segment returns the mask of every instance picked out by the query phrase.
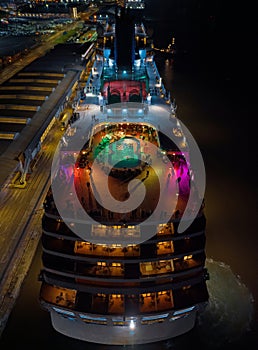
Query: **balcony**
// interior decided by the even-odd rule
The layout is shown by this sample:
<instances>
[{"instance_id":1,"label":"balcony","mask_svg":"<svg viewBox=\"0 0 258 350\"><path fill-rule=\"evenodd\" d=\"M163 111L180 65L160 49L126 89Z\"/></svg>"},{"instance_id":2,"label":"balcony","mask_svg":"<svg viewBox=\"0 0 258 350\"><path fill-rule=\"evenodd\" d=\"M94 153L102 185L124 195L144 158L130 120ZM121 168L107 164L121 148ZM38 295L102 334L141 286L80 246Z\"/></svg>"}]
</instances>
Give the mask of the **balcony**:
<instances>
[{"instance_id":1,"label":"balcony","mask_svg":"<svg viewBox=\"0 0 258 350\"><path fill-rule=\"evenodd\" d=\"M167 291L163 291L155 293L145 293L140 295L140 312L143 313L153 312L172 309L174 305L173 304L173 299L172 292L173 291L169 290Z\"/></svg>"},{"instance_id":2,"label":"balcony","mask_svg":"<svg viewBox=\"0 0 258 350\"><path fill-rule=\"evenodd\" d=\"M170 260L162 260L158 261L146 262L140 263L140 267L141 275L144 276L148 276L164 274L172 273L174 270L173 260L172 259Z\"/></svg>"},{"instance_id":3,"label":"balcony","mask_svg":"<svg viewBox=\"0 0 258 350\"><path fill-rule=\"evenodd\" d=\"M124 247L120 245L102 245L94 244L87 242L76 241L74 247L74 253L77 254L94 256L113 257L139 257L140 255L140 249L139 245L131 245Z\"/></svg>"},{"instance_id":4,"label":"balcony","mask_svg":"<svg viewBox=\"0 0 258 350\"><path fill-rule=\"evenodd\" d=\"M94 294L78 291L71 289L59 287L45 283L44 282L41 288L40 295L41 301L47 303L76 311L96 314L109 315L119 315L130 316L140 314L145 314L154 313L162 311L168 311L174 309L178 309L208 301L208 294L205 282L204 281L193 285L186 285L179 289L171 290L172 289L163 290L156 292L147 292L139 294L99 293Z\"/></svg>"}]
</instances>

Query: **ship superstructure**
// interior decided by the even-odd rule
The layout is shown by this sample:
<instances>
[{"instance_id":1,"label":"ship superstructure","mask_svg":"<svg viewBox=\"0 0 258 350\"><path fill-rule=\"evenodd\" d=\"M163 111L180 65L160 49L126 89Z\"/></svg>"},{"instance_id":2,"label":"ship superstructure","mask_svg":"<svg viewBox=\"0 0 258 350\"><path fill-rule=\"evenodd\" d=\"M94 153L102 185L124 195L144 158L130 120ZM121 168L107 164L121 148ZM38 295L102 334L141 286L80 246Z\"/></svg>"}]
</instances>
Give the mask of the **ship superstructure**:
<instances>
[{"instance_id":1,"label":"ship superstructure","mask_svg":"<svg viewBox=\"0 0 258 350\"><path fill-rule=\"evenodd\" d=\"M205 266L205 229L206 221L202 205L198 208L198 194L195 189L194 199L189 200L194 187L194 180L187 141L176 115L176 109L163 85L154 58L153 47L141 22L134 23L126 10L122 8L114 23L108 23L98 43L94 64L85 89L86 101L76 109L81 117L72 126L60 146L58 162L59 166L51 181L57 189L59 185L61 202L65 204L62 209L57 204L52 185L44 203L43 232L42 236L43 256L42 285L40 293L41 304L50 311L52 323L56 330L68 336L92 342L115 345L148 343L177 336L193 328L199 311L206 305L208 298L206 285L207 273ZM138 180L146 187L146 193L140 205L131 211L122 210L133 193L128 190L128 183L133 180ZM111 209L95 197L98 192L100 196L107 190L105 180L108 176L108 188L115 200L114 205ZM180 225L186 211L195 211L197 206L197 213L185 231L181 232ZM75 150L69 137L84 138L86 131L89 136L79 151ZM84 221L83 228L84 236L77 234L75 228L82 223L84 210L91 219ZM128 32L126 38L121 35L125 25ZM162 190L165 194L162 200L162 211L159 200ZM164 130L168 130L174 135L170 139Z\"/></svg>"}]
</instances>

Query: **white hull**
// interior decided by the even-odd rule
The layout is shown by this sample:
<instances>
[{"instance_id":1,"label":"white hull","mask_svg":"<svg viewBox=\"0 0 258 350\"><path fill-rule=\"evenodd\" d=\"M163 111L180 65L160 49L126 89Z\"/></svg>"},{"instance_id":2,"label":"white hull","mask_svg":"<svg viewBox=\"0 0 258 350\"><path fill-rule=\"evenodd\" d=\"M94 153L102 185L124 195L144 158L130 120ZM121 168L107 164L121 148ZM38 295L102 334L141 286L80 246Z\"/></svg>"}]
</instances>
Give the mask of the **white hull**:
<instances>
[{"instance_id":1,"label":"white hull","mask_svg":"<svg viewBox=\"0 0 258 350\"><path fill-rule=\"evenodd\" d=\"M168 316L164 322L147 325L143 325L139 322L136 323L136 327L132 330L129 326L99 325L91 324L86 324L78 318L71 320L62 316L51 310L51 316L52 324L55 330L67 336L81 340L95 343L99 343L109 345L126 345L150 343L169 339L185 333L191 330L195 324L197 311L194 310L172 321L172 316Z\"/></svg>"}]
</instances>

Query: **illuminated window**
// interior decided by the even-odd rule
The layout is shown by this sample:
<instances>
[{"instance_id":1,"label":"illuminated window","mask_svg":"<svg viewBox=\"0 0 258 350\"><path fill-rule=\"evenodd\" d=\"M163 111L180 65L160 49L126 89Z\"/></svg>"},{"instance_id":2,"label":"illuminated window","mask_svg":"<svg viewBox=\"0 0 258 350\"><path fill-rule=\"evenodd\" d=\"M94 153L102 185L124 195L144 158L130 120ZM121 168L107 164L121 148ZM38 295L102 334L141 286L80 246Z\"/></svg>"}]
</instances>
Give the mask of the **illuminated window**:
<instances>
[{"instance_id":1,"label":"illuminated window","mask_svg":"<svg viewBox=\"0 0 258 350\"><path fill-rule=\"evenodd\" d=\"M169 260L163 260L148 262L144 262L140 263L140 270L142 275L154 275L166 273L170 273L170 272L174 271L174 269L173 260L171 259Z\"/></svg>"},{"instance_id":2,"label":"illuminated window","mask_svg":"<svg viewBox=\"0 0 258 350\"><path fill-rule=\"evenodd\" d=\"M191 288L191 285L186 285L188 286L183 286L182 288L183 290L187 290Z\"/></svg>"},{"instance_id":3,"label":"illuminated window","mask_svg":"<svg viewBox=\"0 0 258 350\"><path fill-rule=\"evenodd\" d=\"M127 326L129 325L128 321L126 321L122 318L124 317L113 317L112 319L114 327L115 326Z\"/></svg>"},{"instance_id":4,"label":"illuminated window","mask_svg":"<svg viewBox=\"0 0 258 350\"><path fill-rule=\"evenodd\" d=\"M112 265L110 266L115 267L121 267L121 263L112 263Z\"/></svg>"},{"instance_id":5,"label":"illuminated window","mask_svg":"<svg viewBox=\"0 0 258 350\"><path fill-rule=\"evenodd\" d=\"M175 311L173 315L180 315L191 311L195 309L195 306L190 307L188 308Z\"/></svg>"},{"instance_id":6,"label":"illuminated window","mask_svg":"<svg viewBox=\"0 0 258 350\"><path fill-rule=\"evenodd\" d=\"M53 307L54 311L58 312L58 313L67 315L71 316L75 316L76 315L72 312L62 309L55 307Z\"/></svg>"},{"instance_id":7,"label":"illuminated window","mask_svg":"<svg viewBox=\"0 0 258 350\"><path fill-rule=\"evenodd\" d=\"M158 323L164 322L166 318L167 318L169 314L167 312L166 314L160 315L151 316L147 316L142 318L141 324L145 325L149 324Z\"/></svg>"},{"instance_id":8,"label":"illuminated window","mask_svg":"<svg viewBox=\"0 0 258 350\"><path fill-rule=\"evenodd\" d=\"M95 294L98 296L96 297L100 297L105 298L106 296L106 294L100 293Z\"/></svg>"},{"instance_id":9,"label":"illuminated window","mask_svg":"<svg viewBox=\"0 0 258 350\"><path fill-rule=\"evenodd\" d=\"M159 290L158 295L163 295L168 294L171 292L169 291L160 291Z\"/></svg>"},{"instance_id":10,"label":"illuminated window","mask_svg":"<svg viewBox=\"0 0 258 350\"><path fill-rule=\"evenodd\" d=\"M171 241L161 241L163 242L159 242L156 244L157 248L157 255L161 255L167 253L165 254L169 253L173 253L174 251L173 242Z\"/></svg>"},{"instance_id":11,"label":"illuminated window","mask_svg":"<svg viewBox=\"0 0 258 350\"><path fill-rule=\"evenodd\" d=\"M82 317L83 322L88 323L94 324L105 325L107 324L107 319L103 317L93 317L86 315L80 314L81 319Z\"/></svg>"},{"instance_id":12,"label":"illuminated window","mask_svg":"<svg viewBox=\"0 0 258 350\"><path fill-rule=\"evenodd\" d=\"M158 233L156 234L161 235L165 235L174 234L174 227L173 223L162 223L164 224L159 224L157 227L157 231Z\"/></svg>"},{"instance_id":13,"label":"illuminated window","mask_svg":"<svg viewBox=\"0 0 258 350\"><path fill-rule=\"evenodd\" d=\"M192 259L193 256L191 255L187 255L189 256L184 256L184 260Z\"/></svg>"},{"instance_id":14,"label":"illuminated window","mask_svg":"<svg viewBox=\"0 0 258 350\"><path fill-rule=\"evenodd\" d=\"M120 299L121 298L122 300L123 296L120 294L111 294L110 297L112 298L116 298Z\"/></svg>"}]
</instances>

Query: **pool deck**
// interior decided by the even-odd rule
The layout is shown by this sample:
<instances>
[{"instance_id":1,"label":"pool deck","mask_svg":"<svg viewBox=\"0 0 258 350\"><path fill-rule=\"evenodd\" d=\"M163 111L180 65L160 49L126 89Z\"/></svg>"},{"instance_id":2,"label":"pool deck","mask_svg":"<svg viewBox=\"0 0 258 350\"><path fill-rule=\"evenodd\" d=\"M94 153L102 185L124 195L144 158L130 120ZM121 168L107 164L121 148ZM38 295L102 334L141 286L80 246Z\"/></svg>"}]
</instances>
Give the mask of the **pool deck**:
<instances>
[{"instance_id":1,"label":"pool deck","mask_svg":"<svg viewBox=\"0 0 258 350\"><path fill-rule=\"evenodd\" d=\"M69 220L71 227L82 219L84 211L99 224L110 226L119 224L126 225L136 225L149 218L156 224L168 222L177 212L181 217L186 208L191 190L190 183L190 171L187 146L178 119L171 116L167 104L148 105L148 110L145 114L133 105L131 109L127 106L127 116L121 120L121 114L125 107L117 104L112 108L101 111L98 105L92 104L86 104L79 107L80 118L68 128L66 136L61 142L57 156L57 162L62 169L61 174L56 169L55 186L58 191L58 199L54 196L55 202L63 202L61 216L65 213L65 217ZM112 148L116 142L129 142L130 137L140 143L140 154L141 164L137 167L118 169L108 162L108 157L103 160L103 155L113 152ZM164 155L159 153L160 141L158 135L163 132L176 144L181 152L171 150ZM127 125L130 128L134 126L151 130L150 138L142 139L142 132L130 132L126 129ZM117 139L102 145L102 150L94 153L101 141L107 137L111 140L118 133L122 133ZM80 159L83 155L85 163L80 167ZM109 129L116 125L116 130ZM120 111L120 120L117 119ZM150 164L146 159L151 160Z\"/></svg>"}]
</instances>

